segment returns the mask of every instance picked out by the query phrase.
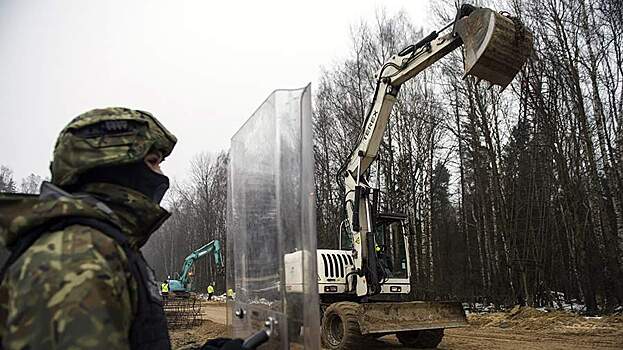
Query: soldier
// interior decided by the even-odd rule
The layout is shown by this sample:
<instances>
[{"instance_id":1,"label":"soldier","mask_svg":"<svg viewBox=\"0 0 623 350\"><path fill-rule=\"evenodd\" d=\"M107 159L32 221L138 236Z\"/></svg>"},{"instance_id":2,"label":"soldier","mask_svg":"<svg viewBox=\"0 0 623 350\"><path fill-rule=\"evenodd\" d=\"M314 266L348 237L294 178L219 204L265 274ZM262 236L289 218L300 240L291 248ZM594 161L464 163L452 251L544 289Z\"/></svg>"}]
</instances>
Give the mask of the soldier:
<instances>
[{"instance_id":1,"label":"soldier","mask_svg":"<svg viewBox=\"0 0 623 350\"><path fill-rule=\"evenodd\" d=\"M1 349L170 349L166 320L153 273L139 251L151 235L170 215L159 204L169 185L169 180L161 171L159 165L173 150L177 139L149 113L125 108L94 109L77 117L62 130L56 144L51 165L51 183L43 183L40 196L0 195L0 242L11 250L11 256L2 271L0 290L0 325Z\"/></svg>"}]
</instances>

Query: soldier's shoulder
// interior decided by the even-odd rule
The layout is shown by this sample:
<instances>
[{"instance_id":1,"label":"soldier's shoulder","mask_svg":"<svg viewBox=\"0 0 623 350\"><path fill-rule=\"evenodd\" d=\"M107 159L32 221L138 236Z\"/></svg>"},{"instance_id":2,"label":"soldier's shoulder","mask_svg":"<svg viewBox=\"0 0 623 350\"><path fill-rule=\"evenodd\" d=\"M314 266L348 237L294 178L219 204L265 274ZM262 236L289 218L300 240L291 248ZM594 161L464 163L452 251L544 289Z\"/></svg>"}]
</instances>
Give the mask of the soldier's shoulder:
<instances>
[{"instance_id":1,"label":"soldier's shoulder","mask_svg":"<svg viewBox=\"0 0 623 350\"><path fill-rule=\"evenodd\" d=\"M80 274L91 271L93 273L103 270L110 272L123 273L127 270L127 258L121 246L112 238L92 227L76 224L51 232L45 233L32 244L11 267L9 271L13 278L22 279L26 277L33 282L42 281L46 279L71 274Z\"/></svg>"},{"instance_id":2,"label":"soldier's shoulder","mask_svg":"<svg viewBox=\"0 0 623 350\"><path fill-rule=\"evenodd\" d=\"M99 230L89 226L79 224L75 224L66 227L61 230L55 231L44 235L34 243L31 250L34 252L46 249L52 254L65 258L87 256L101 257L105 259L97 259L103 262L105 261L109 262L118 260L125 261L126 257L121 247L115 240Z\"/></svg>"},{"instance_id":3,"label":"soldier's shoulder","mask_svg":"<svg viewBox=\"0 0 623 350\"><path fill-rule=\"evenodd\" d=\"M135 287L127 267L127 259L121 247L111 238L96 229L81 225L72 225L59 230L43 234L10 268L0 288L0 294L10 295L8 305L0 305L0 327L0 332L10 344L22 344L8 347L21 348L25 343L37 348L52 348L51 344L57 344L59 348L67 348L63 344L96 344L100 341L115 343L117 348L126 341L136 303ZM81 334L86 329L90 331Z\"/></svg>"}]
</instances>

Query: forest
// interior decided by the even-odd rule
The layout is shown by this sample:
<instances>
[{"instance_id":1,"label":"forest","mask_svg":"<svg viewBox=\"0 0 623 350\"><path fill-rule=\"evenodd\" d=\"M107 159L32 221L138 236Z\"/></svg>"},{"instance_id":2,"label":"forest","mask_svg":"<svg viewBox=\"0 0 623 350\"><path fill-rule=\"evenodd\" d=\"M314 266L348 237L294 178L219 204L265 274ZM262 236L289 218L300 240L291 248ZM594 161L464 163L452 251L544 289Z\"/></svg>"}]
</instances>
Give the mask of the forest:
<instances>
[{"instance_id":1,"label":"forest","mask_svg":"<svg viewBox=\"0 0 623 350\"><path fill-rule=\"evenodd\" d=\"M523 70L504 91L464 76L460 49L402 86L375 164L367 175L369 182L381 188L381 210L408 214L413 299L458 300L466 302L501 305L523 304L539 306L573 302L584 305L587 315L612 310L623 304L623 6L620 0L513 0L475 2L480 5L515 14L534 35L534 52ZM345 217L344 194L335 174L354 148L374 90L376 70L392 55L427 34L403 12L388 13L380 9L374 19L352 25L349 52L332 63L322 62L323 72L313 90L313 111L318 248L337 248L339 227ZM173 214L142 250L161 280L181 268L184 257L210 240L219 239L227 250L227 152L199 153L191 163L187 180L171 186L165 205ZM195 289L202 292L214 280L218 293L225 291L225 272L209 258L197 263ZM452 1L433 1L429 12L438 28L454 18L457 4ZM0 191L32 191L25 178L21 189L11 177L10 168L1 168Z\"/></svg>"}]
</instances>

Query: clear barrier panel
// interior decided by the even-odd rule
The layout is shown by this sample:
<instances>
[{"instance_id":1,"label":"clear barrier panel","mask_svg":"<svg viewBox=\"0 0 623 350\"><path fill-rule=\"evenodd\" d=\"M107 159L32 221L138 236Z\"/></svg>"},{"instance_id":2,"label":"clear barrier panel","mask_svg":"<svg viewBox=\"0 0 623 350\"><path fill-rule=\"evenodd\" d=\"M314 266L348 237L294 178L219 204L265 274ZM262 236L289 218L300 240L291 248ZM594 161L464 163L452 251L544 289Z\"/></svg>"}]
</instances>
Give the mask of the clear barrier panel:
<instances>
[{"instance_id":1,"label":"clear barrier panel","mask_svg":"<svg viewBox=\"0 0 623 350\"><path fill-rule=\"evenodd\" d=\"M228 181L228 287L234 291L234 297L228 300L228 323L233 337L246 338L272 324L273 330L269 342L259 349L319 349L319 306L317 286L315 213L311 113L311 88L307 87L295 90L278 90L272 93L233 137L231 141Z\"/></svg>"}]
</instances>

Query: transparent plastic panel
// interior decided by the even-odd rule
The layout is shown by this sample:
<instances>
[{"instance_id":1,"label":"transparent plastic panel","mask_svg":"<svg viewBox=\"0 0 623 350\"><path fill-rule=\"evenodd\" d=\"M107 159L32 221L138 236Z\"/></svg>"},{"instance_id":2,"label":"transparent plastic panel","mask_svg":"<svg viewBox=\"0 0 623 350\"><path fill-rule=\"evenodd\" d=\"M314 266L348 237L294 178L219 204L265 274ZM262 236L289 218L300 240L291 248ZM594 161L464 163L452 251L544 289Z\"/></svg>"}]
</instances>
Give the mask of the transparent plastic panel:
<instances>
[{"instance_id":1,"label":"transparent plastic panel","mask_svg":"<svg viewBox=\"0 0 623 350\"><path fill-rule=\"evenodd\" d=\"M273 330L269 342L260 349L319 349L319 305L317 287L316 258L315 202L314 193L310 86L295 90L278 90L273 92L234 136L231 141L228 183L228 284L235 294L228 302L228 322L233 338L248 338L272 323Z\"/></svg>"}]
</instances>

